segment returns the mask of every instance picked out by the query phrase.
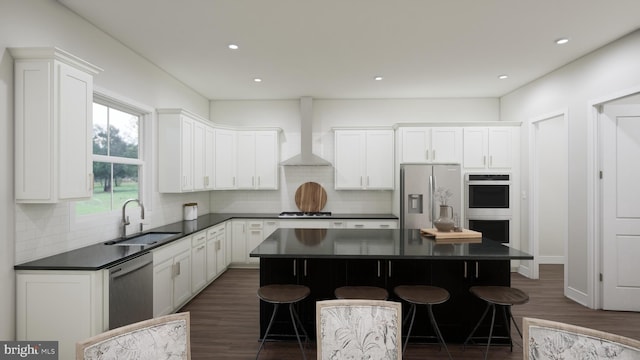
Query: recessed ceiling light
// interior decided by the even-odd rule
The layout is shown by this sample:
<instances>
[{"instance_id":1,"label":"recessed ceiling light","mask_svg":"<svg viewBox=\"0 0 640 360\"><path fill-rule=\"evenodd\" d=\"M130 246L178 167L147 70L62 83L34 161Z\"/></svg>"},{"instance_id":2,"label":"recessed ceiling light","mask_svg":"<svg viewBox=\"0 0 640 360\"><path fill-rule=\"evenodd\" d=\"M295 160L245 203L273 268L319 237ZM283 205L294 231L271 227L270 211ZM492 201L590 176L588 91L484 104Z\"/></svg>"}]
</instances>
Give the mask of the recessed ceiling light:
<instances>
[{"instance_id":1,"label":"recessed ceiling light","mask_svg":"<svg viewBox=\"0 0 640 360\"><path fill-rule=\"evenodd\" d=\"M508 75L504 74L501 75L500 76L499 74L498 79L503 80L508 78Z\"/></svg>"},{"instance_id":2,"label":"recessed ceiling light","mask_svg":"<svg viewBox=\"0 0 640 360\"><path fill-rule=\"evenodd\" d=\"M569 39L567 38L560 38L556 40L555 39L555 43L559 45L565 44L569 42Z\"/></svg>"},{"instance_id":3,"label":"recessed ceiling light","mask_svg":"<svg viewBox=\"0 0 640 360\"><path fill-rule=\"evenodd\" d=\"M239 47L237 44L230 44L229 43L228 48L232 50L236 50L240 48Z\"/></svg>"},{"instance_id":4,"label":"recessed ceiling light","mask_svg":"<svg viewBox=\"0 0 640 360\"><path fill-rule=\"evenodd\" d=\"M383 77L381 76L376 76L375 75L374 80L379 81L383 80Z\"/></svg>"},{"instance_id":5,"label":"recessed ceiling light","mask_svg":"<svg viewBox=\"0 0 640 360\"><path fill-rule=\"evenodd\" d=\"M260 78L254 78L253 81L258 83L263 81L262 80L261 78Z\"/></svg>"}]
</instances>

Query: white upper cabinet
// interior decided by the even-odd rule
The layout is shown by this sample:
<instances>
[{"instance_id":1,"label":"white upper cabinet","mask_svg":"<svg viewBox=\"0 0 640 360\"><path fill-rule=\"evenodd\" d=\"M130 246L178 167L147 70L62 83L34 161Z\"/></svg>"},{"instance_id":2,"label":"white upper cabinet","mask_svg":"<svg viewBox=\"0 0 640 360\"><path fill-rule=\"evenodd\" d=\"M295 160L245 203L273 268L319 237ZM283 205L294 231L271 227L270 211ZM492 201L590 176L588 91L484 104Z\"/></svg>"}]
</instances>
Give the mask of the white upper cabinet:
<instances>
[{"instance_id":1,"label":"white upper cabinet","mask_svg":"<svg viewBox=\"0 0 640 360\"><path fill-rule=\"evenodd\" d=\"M274 190L278 188L278 167L279 157L278 134L277 130L259 130L255 131L237 131L237 180L236 184L238 189L265 189Z\"/></svg>"},{"instance_id":2,"label":"white upper cabinet","mask_svg":"<svg viewBox=\"0 0 640 360\"><path fill-rule=\"evenodd\" d=\"M208 152L213 146L213 129L202 119L182 109L158 109L158 120L159 128L158 133L159 175L158 184L160 193L175 193L206 190L212 188L213 152Z\"/></svg>"},{"instance_id":3,"label":"white upper cabinet","mask_svg":"<svg viewBox=\"0 0 640 360\"><path fill-rule=\"evenodd\" d=\"M465 169L508 169L512 167L512 159L513 155L512 148L512 143L513 129L510 127L469 127L464 129L464 156L463 165Z\"/></svg>"},{"instance_id":4,"label":"white upper cabinet","mask_svg":"<svg viewBox=\"0 0 640 360\"><path fill-rule=\"evenodd\" d=\"M15 197L17 202L28 203L51 203L69 200L87 199L92 196L93 186L92 146L93 124L93 78L101 69L59 49L53 48L13 48L9 51L15 60L14 68L15 80Z\"/></svg>"},{"instance_id":5,"label":"white upper cabinet","mask_svg":"<svg viewBox=\"0 0 640 360\"><path fill-rule=\"evenodd\" d=\"M456 127L402 127L400 130L400 163L460 163L462 160L462 128Z\"/></svg>"},{"instance_id":6,"label":"white upper cabinet","mask_svg":"<svg viewBox=\"0 0 640 360\"><path fill-rule=\"evenodd\" d=\"M393 130L358 130L335 130L335 189L340 190L352 189L375 190L392 190L394 186L394 135Z\"/></svg>"},{"instance_id":7,"label":"white upper cabinet","mask_svg":"<svg viewBox=\"0 0 640 360\"><path fill-rule=\"evenodd\" d=\"M215 129L214 132L215 141L214 146L214 190L221 190L236 189L236 131L223 129Z\"/></svg>"}]
</instances>

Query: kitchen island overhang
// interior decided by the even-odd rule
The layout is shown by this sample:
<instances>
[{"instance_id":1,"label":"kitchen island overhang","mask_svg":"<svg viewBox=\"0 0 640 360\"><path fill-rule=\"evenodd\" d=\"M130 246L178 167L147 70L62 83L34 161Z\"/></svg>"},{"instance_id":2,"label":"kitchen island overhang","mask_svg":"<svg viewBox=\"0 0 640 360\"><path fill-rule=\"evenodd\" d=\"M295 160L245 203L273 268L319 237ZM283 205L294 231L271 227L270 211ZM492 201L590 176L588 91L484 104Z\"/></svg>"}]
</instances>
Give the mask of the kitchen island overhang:
<instances>
[{"instance_id":1,"label":"kitchen island overhang","mask_svg":"<svg viewBox=\"0 0 640 360\"><path fill-rule=\"evenodd\" d=\"M347 285L366 285L383 287L389 292L391 301L399 301L392 292L396 285L418 284L439 286L448 290L451 296L450 301L434 307L435 316L446 341L462 343L484 311L485 303L469 294L468 288L475 285L493 285L510 286L511 260L533 260L532 255L485 238L476 241L465 239L458 242L443 242L421 235L419 229L278 229L251 252L249 256L260 258L260 285L280 283L294 283L308 285L311 289L311 295L299 304L299 313L306 330L311 334L315 334L315 301L334 298L334 288ZM426 311L419 311L416 320L418 325L411 334L417 334L417 341L435 342L433 330L429 327ZM294 335L289 320L282 314L281 321L276 322L270 333L285 338ZM265 331L273 306L260 302L261 339ZM499 337L508 335L509 325L503 325L495 330ZM488 333L489 321L478 330L481 336Z\"/></svg>"}]
</instances>

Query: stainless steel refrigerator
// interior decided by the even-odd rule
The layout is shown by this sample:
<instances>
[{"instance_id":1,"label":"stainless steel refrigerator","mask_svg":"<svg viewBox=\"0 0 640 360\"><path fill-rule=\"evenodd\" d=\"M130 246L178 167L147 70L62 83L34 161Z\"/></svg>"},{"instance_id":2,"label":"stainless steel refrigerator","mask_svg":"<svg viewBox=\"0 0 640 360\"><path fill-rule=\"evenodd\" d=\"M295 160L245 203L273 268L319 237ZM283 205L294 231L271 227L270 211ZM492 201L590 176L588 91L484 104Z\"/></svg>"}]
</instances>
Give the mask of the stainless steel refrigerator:
<instances>
[{"instance_id":1,"label":"stainless steel refrigerator","mask_svg":"<svg viewBox=\"0 0 640 360\"><path fill-rule=\"evenodd\" d=\"M404 229L433 228L433 221L438 218L440 202L436 199L436 193L449 191L450 195L447 200L447 205L452 206L454 215L457 215L458 221L462 218L462 177L460 164L400 164L400 226Z\"/></svg>"}]
</instances>

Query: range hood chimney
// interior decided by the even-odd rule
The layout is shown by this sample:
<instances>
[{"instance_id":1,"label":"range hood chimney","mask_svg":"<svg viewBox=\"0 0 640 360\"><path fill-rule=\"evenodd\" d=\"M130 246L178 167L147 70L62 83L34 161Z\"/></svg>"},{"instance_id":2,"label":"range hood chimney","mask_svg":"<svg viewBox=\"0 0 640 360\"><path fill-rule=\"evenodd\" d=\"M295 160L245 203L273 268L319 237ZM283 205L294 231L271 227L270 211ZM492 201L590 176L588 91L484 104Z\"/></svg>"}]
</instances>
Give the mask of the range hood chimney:
<instances>
[{"instance_id":1,"label":"range hood chimney","mask_svg":"<svg viewBox=\"0 0 640 360\"><path fill-rule=\"evenodd\" d=\"M312 153L312 97L303 97L300 99L301 141L301 153L280 163L285 166L330 166L331 163L320 157Z\"/></svg>"}]
</instances>

